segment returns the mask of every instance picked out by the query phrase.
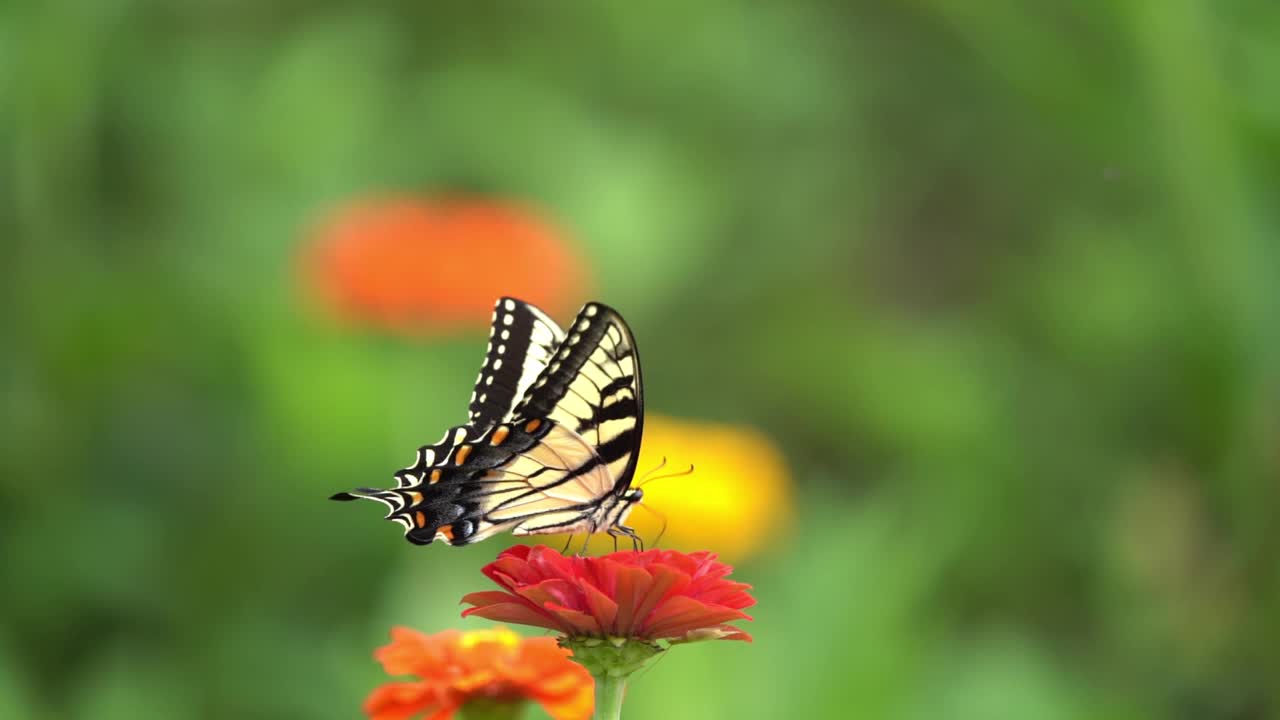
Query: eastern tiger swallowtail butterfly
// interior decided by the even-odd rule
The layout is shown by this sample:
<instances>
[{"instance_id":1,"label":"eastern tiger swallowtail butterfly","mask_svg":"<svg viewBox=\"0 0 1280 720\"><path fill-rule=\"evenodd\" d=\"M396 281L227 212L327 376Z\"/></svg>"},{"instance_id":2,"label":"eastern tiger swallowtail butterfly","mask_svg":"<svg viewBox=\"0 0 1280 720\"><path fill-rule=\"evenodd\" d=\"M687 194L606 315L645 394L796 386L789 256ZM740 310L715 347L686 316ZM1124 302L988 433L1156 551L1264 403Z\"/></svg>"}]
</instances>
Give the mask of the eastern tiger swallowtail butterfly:
<instances>
[{"instance_id":1,"label":"eastern tiger swallowtail butterfly","mask_svg":"<svg viewBox=\"0 0 1280 720\"><path fill-rule=\"evenodd\" d=\"M631 330L616 311L598 302L585 305L566 332L536 306L504 296L495 306L487 353L470 401L468 423L451 428L439 442L419 448L415 463L395 473L396 487L389 489L361 488L331 496L336 500L371 499L389 507L386 519L402 524L408 541L424 545L440 538L454 545L475 543L507 529L516 535L606 532L640 541L624 521L643 491L632 487L643 426L643 403L640 364Z\"/></svg>"}]
</instances>

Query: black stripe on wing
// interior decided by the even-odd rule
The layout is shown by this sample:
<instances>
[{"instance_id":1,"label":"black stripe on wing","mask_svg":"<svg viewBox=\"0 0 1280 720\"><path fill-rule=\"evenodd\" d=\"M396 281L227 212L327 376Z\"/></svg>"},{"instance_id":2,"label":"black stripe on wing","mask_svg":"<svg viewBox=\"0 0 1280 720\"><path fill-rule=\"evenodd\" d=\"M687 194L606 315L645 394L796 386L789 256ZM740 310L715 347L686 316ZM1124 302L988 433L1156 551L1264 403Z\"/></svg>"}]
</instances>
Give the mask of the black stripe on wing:
<instances>
[{"instance_id":1,"label":"black stripe on wing","mask_svg":"<svg viewBox=\"0 0 1280 720\"><path fill-rule=\"evenodd\" d=\"M627 490L634 475L643 426L643 400L640 364L635 342L628 326L617 312L602 303L588 303L579 313L554 358L521 401L515 412L517 417L545 417L572 429L593 445L614 479L614 492L620 494Z\"/></svg>"},{"instance_id":2,"label":"black stripe on wing","mask_svg":"<svg viewBox=\"0 0 1280 720\"><path fill-rule=\"evenodd\" d=\"M469 403L470 425L482 428L510 419L514 407L547 366L565 334L554 321L536 307L515 298L503 297L495 305L487 352Z\"/></svg>"}]
</instances>

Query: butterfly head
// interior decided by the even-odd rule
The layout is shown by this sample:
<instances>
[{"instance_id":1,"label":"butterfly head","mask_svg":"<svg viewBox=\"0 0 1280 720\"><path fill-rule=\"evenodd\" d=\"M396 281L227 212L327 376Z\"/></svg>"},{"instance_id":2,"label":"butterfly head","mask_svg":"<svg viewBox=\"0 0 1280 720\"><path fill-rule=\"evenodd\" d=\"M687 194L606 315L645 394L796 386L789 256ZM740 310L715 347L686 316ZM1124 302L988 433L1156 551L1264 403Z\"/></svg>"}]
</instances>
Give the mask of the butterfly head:
<instances>
[{"instance_id":1,"label":"butterfly head","mask_svg":"<svg viewBox=\"0 0 1280 720\"><path fill-rule=\"evenodd\" d=\"M613 509L609 516L613 519L608 524L614 526L623 526L630 513L633 508L641 503L644 493L640 488L632 488L627 491L618 497L617 502L613 505Z\"/></svg>"}]
</instances>

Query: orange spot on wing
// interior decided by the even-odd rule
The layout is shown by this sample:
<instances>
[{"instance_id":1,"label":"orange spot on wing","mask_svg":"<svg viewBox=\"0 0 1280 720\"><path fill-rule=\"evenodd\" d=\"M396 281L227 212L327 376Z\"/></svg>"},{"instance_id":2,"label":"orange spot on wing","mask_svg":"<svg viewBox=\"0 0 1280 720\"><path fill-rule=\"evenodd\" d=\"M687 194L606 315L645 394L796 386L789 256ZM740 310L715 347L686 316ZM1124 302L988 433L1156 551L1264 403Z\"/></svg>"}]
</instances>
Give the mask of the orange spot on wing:
<instances>
[{"instance_id":1,"label":"orange spot on wing","mask_svg":"<svg viewBox=\"0 0 1280 720\"><path fill-rule=\"evenodd\" d=\"M423 500L423 496L420 492L412 491L408 493L413 505L421 504Z\"/></svg>"},{"instance_id":2,"label":"orange spot on wing","mask_svg":"<svg viewBox=\"0 0 1280 720\"><path fill-rule=\"evenodd\" d=\"M416 527L421 528L425 526L426 522L425 514L421 510L415 513Z\"/></svg>"},{"instance_id":3,"label":"orange spot on wing","mask_svg":"<svg viewBox=\"0 0 1280 720\"><path fill-rule=\"evenodd\" d=\"M507 426L503 425L496 428L490 439L490 444L493 446L499 446L508 436L511 429Z\"/></svg>"},{"instance_id":4,"label":"orange spot on wing","mask_svg":"<svg viewBox=\"0 0 1280 720\"><path fill-rule=\"evenodd\" d=\"M429 483L432 484L439 482L441 475L441 469L436 469L432 471L430 476Z\"/></svg>"},{"instance_id":5,"label":"orange spot on wing","mask_svg":"<svg viewBox=\"0 0 1280 720\"><path fill-rule=\"evenodd\" d=\"M531 420L526 424L525 429L526 433L531 433L535 431L540 427L541 423L541 419L536 418Z\"/></svg>"},{"instance_id":6,"label":"orange spot on wing","mask_svg":"<svg viewBox=\"0 0 1280 720\"><path fill-rule=\"evenodd\" d=\"M445 526L438 529L438 533L443 536L447 540L452 542L454 538L454 534L451 526Z\"/></svg>"},{"instance_id":7,"label":"orange spot on wing","mask_svg":"<svg viewBox=\"0 0 1280 720\"><path fill-rule=\"evenodd\" d=\"M466 460L472 449L472 445L462 445L456 452L454 458L454 465L462 465Z\"/></svg>"}]
</instances>

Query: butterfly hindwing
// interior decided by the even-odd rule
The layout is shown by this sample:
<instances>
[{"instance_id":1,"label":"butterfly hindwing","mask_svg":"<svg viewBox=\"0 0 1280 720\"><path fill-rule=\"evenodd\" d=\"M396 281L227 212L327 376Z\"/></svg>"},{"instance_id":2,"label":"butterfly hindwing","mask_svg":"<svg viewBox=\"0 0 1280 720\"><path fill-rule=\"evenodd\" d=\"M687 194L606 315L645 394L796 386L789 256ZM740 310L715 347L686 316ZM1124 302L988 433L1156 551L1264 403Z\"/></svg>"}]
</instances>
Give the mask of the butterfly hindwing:
<instances>
[{"instance_id":1,"label":"butterfly hindwing","mask_svg":"<svg viewBox=\"0 0 1280 720\"><path fill-rule=\"evenodd\" d=\"M515 406L546 367L557 348L564 339L564 333L554 321L534 306L514 298L502 297L495 304L487 352L469 404L470 424L483 428L509 419Z\"/></svg>"},{"instance_id":2,"label":"butterfly hindwing","mask_svg":"<svg viewBox=\"0 0 1280 720\"><path fill-rule=\"evenodd\" d=\"M506 497L530 487L526 481L504 474L500 469L537 447L541 436L551 428L550 424L525 424L521 426L503 423L481 430L468 426L453 427L440 443L421 448L413 465L402 469L395 474L397 487L389 489L362 488L332 496L337 500L369 499L380 502L389 508L386 518L403 525L407 539L417 544L427 544L439 538L458 545L475 542L512 525L498 526L486 519L486 511Z\"/></svg>"}]
</instances>

